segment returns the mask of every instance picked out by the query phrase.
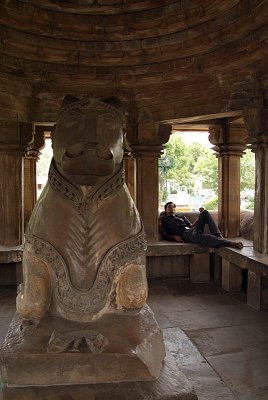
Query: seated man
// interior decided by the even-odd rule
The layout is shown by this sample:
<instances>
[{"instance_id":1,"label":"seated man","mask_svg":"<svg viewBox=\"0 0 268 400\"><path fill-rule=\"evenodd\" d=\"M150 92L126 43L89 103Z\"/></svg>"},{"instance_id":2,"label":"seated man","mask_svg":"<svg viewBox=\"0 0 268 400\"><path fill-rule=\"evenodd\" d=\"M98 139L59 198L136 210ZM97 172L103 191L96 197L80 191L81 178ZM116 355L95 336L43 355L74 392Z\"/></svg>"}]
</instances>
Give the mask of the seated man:
<instances>
[{"instance_id":1,"label":"seated man","mask_svg":"<svg viewBox=\"0 0 268 400\"><path fill-rule=\"evenodd\" d=\"M184 216L178 216L175 212L176 206L172 201L165 204L165 212L161 213L160 218L160 230L164 239L179 242L197 243L207 247L219 248L220 247L231 247L240 249L244 246L242 242L234 242L223 238L218 227L210 213L202 207L199 209L200 213L199 217L193 224ZM210 234L204 234L205 223L209 225Z\"/></svg>"}]
</instances>

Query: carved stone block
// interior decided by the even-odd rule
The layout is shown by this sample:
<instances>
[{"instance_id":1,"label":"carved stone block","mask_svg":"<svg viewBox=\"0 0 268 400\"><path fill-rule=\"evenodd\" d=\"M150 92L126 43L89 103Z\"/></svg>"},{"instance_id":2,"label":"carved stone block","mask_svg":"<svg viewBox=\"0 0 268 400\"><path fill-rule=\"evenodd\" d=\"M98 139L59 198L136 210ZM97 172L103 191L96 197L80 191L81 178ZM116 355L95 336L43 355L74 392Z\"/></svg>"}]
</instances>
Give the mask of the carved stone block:
<instances>
[{"instance_id":1,"label":"carved stone block","mask_svg":"<svg viewBox=\"0 0 268 400\"><path fill-rule=\"evenodd\" d=\"M140 312L127 315L123 313L115 315L111 313L104 316L96 321L88 323L71 322L60 318L44 317L37 327L30 324L25 327L17 314L13 319L1 350L2 376L3 382L9 385L21 386L83 384L93 384L115 382L155 380L159 375L162 367L162 363L165 353L162 334L149 307L145 306Z\"/></svg>"}]
</instances>

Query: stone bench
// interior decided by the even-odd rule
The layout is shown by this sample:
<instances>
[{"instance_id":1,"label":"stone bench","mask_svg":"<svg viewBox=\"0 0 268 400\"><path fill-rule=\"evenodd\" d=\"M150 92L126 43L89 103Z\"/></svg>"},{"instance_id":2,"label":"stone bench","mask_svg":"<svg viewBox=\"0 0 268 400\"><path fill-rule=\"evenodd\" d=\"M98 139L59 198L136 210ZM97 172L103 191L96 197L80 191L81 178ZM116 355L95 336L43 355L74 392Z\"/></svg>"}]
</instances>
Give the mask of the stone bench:
<instances>
[{"instance_id":1,"label":"stone bench","mask_svg":"<svg viewBox=\"0 0 268 400\"><path fill-rule=\"evenodd\" d=\"M247 297L247 304L257 310L268 310L268 255L260 253L254 250L252 242L247 241L247 243L244 243L244 248L240 250L229 248L214 249L215 255L221 258L221 273L222 277L221 282L224 289L228 291L240 291L242 286L243 272L247 275L246 279L247 285L246 289Z\"/></svg>"},{"instance_id":2,"label":"stone bench","mask_svg":"<svg viewBox=\"0 0 268 400\"><path fill-rule=\"evenodd\" d=\"M210 279L210 254L213 249L202 247L201 245L189 243L178 243L162 240L152 243L148 243L146 252L147 264L147 277L150 278L178 277L191 279L194 282L208 282Z\"/></svg>"},{"instance_id":3,"label":"stone bench","mask_svg":"<svg viewBox=\"0 0 268 400\"><path fill-rule=\"evenodd\" d=\"M222 287L227 291L238 292L242 290L242 280L246 281L247 304L257 310L268 310L268 255L259 253L253 249L253 242L243 238L240 237L231 239L235 241L242 241L244 245L243 249L239 250L233 248L225 247L218 249L206 248L197 244L168 242L169 241L162 240L148 244L147 253L147 274L148 278L180 277L189 279L195 282L206 282L210 281L213 274L214 282L221 283Z\"/></svg>"}]
</instances>

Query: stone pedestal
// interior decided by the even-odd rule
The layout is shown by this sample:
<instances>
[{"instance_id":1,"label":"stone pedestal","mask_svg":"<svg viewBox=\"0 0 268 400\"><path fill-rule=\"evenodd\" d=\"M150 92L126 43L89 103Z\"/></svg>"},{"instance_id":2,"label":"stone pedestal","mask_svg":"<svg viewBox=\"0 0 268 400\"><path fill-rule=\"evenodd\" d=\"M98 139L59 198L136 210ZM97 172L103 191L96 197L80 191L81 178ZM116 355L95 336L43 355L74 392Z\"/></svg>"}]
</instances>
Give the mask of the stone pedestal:
<instances>
[{"instance_id":1,"label":"stone pedestal","mask_svg":"<svg viewBox=\"0 0 268 400\"><path fill-rule=\"evenodd\" d=\"M38 387L8 387L4 386L3 391L3 400L38 400L42 399L57 400L67 399L70 400L95 400L99 399L104 400L158 400L196 400L198 399L191 385L188 380L182 372L180 372L171 354L167 354L160 376L157 380L145 382L125 382L101 384L83 385L54 386Z\"/></svg>"},{"instance_id":2,"label":"stone pedestal","mask_svg":"<svg viewBox=\"0 0 268 400\"><path fill-rule=\"evenodd\" d=\"M18 316L14 317L6 337L1 351L2 379L5 384L17 386L83 384L92 384L127 381L143 381L155 379L159 376L165 354L162 334L149 307L145 306L138 314L106 314L98 320L90 323L81 323L50 317L44 317L38 326L28 326L25 331L21 331L21 321Z\"/></svg>"},{"instance_id":3,"label":"stone pedestal","mask_svg":"<svg viewBox=\"0 0 268 400\"><path fill-rule=\"evenodd\" d=\"M13 319L1 350L1 372L3 384L3 400L23 400L44 399L57 400L65 399L72 400L94 399L139 400L149 399L162 400L175 399L188 400L198 400L186 377L179 371L173 358L169 353L163 362L165 355L162 334L149 307L145 306L138 314L107 314L95 322L87 323L81 323L68 321L58 318L44 317L38 327L30 326L21 331L21 321L16 314Z\"/></svg>"}]
</instances>

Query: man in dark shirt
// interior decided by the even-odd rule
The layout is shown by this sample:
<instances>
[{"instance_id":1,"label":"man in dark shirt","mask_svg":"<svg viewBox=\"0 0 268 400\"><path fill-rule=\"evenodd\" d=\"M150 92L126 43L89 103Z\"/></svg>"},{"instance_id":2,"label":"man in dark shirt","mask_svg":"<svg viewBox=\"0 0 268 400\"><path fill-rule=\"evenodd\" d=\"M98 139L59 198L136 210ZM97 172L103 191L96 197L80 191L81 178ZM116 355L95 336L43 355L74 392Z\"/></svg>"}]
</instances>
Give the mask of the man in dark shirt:
<instances>
[{"instance_id":1,"label":"man in dark shirt","mask_svg":"<svg viewBox=\"0 0 268 400\"><path fill-rule=\"evenodd\" d=\"M242 242L234 242L223 238L219 229L213 218L209 212L203 208L200 208L200 214L197 220L193 224L183 215L180 216L175 214L176 206L172 201L165 204L165 212L161 213L160 218L160 230L163 238L178 242L184 242L197 243L207 247L219 248L220 247L231 247L241 249L243 246ZM204 229L206 224L209 226L210 234L204 234Z\"/></svg>"}]
</instances>

